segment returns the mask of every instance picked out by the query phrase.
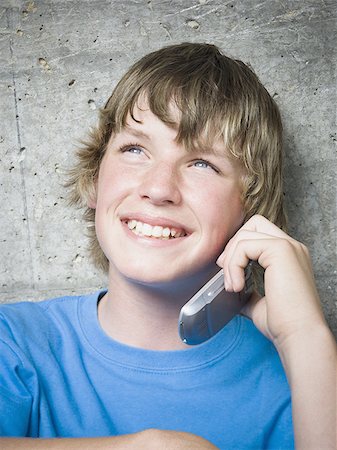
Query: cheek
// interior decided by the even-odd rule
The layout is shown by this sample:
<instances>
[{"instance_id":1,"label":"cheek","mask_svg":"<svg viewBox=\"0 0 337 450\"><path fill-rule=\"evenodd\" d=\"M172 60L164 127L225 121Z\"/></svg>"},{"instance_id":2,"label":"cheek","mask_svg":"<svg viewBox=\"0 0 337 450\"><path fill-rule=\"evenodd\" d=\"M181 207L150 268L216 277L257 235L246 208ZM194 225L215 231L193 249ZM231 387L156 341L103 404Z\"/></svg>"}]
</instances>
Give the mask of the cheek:
<instances>
[{"instance_id":1,"label":"cheek","mask_svg":"<svg viewBox=\"0 0 337 450\"><path fill-rule=\"evenodd\" d=\"M225 194L222 192L221 194L213 192L208 193L209 196L207 205L203 211L203 216L204 230L209 235L212 245L218 246L225 245L227 242L235 233L239 229L243 222L244 216L241 199L237 189L231 189Z\"/></svg>"},{"instance_id":2,"label":"cheek","mask_svg":"<svg viewBox=\"0 0 337 450\"><path fill-rule=\"evenodd\" d=\"M112 170L110 167L109 171L105 169L100 173L99 178L97 196L97 208L109 208L113 204L119 201L119 199L123 197L130 187L130 183L127 182L129 176L116 168Z\"/></svg>"}]
</instances>

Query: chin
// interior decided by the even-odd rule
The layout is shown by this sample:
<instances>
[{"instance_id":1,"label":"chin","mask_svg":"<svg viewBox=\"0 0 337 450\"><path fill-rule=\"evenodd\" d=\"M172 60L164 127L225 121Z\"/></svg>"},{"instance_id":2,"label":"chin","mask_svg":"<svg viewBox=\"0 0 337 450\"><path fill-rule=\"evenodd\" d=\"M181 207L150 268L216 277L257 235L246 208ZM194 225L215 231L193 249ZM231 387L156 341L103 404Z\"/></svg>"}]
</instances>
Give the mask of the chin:
<instances>
[{"instance_id":1,"label":"chin","mask_svg":"<svg viewBox=\"0 0 337 450\"><path fill-rule=\"evenodd\" d=\"M213 262L202 266L187 267L177 267L170 270L163 269L161 270L154 266L147 267L143 265L133 265L127 264L127 267L116 267L117 270L122 277L132 283L144 287L163 290L164 289L173 290L183 288L183 286L190 287L200 287L214 275L220 268Z\"/></svg>"},{"instance_id":2,"label":"chin","mask_svg":"<svg viewBox=\"0 0 337 450\"><path fill-rule=\"evenodd\" d=\"M153 286L158 285L169 284L173 283L178 280L184 278L184 274L180 274L176 272L172 271L173 272L168 272L164 270L145 270L142 268L138 270L131 270L129 269L123 272L124 277L139 284Z\"/></svg>"}]
</instances>

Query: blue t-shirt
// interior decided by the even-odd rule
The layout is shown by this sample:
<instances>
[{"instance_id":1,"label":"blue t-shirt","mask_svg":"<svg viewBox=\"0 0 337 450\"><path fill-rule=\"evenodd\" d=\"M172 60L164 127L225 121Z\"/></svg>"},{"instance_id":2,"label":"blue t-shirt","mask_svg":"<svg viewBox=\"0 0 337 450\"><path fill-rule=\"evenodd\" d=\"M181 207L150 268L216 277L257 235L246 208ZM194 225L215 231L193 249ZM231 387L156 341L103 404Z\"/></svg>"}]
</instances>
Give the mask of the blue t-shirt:
<instances>
[{"instance_id":1,"label":"blue t-shirt","mask_svg":"<svg viewBox=\"0 0 337 450\"><path fill-rule=\"evenodd\" d=\"M0 306L0 436L51 437L86 437L122 435L150 428L169 429L194 433L209 440L221 449L294 449L289 387L278 355L274 347L254 326L248 319L238 316L214 337L201 345L178 351L152 351L127 346L108 337L100 327L97 316L99 292L88 296L66 297L34 303L28 302Z\"/></svg>"}]
</instances>

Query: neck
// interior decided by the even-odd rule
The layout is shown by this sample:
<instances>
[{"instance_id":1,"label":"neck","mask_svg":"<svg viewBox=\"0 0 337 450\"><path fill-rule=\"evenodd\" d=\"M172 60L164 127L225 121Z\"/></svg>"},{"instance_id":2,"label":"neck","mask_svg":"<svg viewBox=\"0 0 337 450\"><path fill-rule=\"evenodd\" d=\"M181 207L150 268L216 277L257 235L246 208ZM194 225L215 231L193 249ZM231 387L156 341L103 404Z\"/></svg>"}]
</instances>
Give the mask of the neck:
<instances>
[{"instance_id":1,"label":"neck","mask_svg":"<svg viewBox=\"0 0 337 450\"><path fill-rule=\"evenodd\" d=\"M181 341L178 332L178 321L180 309L207 280L212 274L207 272L198 277L194 276L193 279L152 286L144 285L115 274L109 273L109 288L107 294L100 300L98 311L98 317L103 330L112 338L127 345L152 350L177 350L189 347Z\"/></svg>"}]
</instances>

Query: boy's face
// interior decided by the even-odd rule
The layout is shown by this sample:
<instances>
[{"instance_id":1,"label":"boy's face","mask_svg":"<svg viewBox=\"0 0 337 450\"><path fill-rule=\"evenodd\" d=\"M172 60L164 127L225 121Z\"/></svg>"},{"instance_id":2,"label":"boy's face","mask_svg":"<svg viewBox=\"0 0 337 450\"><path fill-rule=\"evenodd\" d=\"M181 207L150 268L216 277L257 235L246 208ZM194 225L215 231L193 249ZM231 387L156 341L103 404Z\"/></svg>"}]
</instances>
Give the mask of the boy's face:
<instances>
[{"instance_id":1,"label":"boy's face","mask_svg":"<svg viewBox=\"0 0 337 450\"><path fill-rule=\"evenodd\" d=\"M135 107L134 116L138 122L129 117L125 128L111 139L101 165L97 185L97 198L90 206L96 208L96 231L99 242L110 263L110 273L142 283L164 283L191 276L209 273L215 268L215 262L228 240L240 226L243 220L243 213L240 198L239 181L242 170L228 158L223 143L214 143L214 152L188 152L175 141L177 132L158 119L146 106Z\"/></svg>"}]
</instances>

